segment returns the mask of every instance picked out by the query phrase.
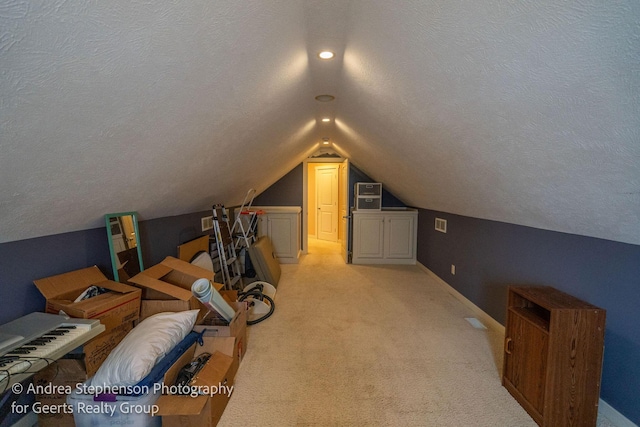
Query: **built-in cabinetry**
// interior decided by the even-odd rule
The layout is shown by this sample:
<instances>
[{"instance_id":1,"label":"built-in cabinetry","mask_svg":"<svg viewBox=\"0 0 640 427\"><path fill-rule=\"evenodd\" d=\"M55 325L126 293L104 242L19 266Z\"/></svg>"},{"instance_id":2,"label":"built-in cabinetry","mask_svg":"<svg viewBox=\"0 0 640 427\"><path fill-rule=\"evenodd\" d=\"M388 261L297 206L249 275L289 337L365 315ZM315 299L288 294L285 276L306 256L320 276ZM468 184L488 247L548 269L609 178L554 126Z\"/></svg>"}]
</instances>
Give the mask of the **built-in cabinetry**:
<instances>
[{"instance_id":1,"label":"built-in cabinetry","mask_svg":"<svg viewBox=\"0 0 640 427\"><path fill-rule=\"evenodd\" d=\"M395 209L391 208L385 208L378 212L353 210L353 248L352 263L357 264L416 264L417 224L417 210L402 208Z\"/></svg>"},{"instance_id":2,"label":"built-in cabinetry","mask_svg":"<svg viewBox=\"0 0 640 427\"><path fill-rule=\"evenodd\" d=\"M258 217L258 235L261 236L265 235L269 236L277 257L280 263L297 263L301 252L301 241L300 237L301 219L301 207L277 206L269 206L265 207L254 207L251 209L262 212Z\"/></svg>"},{"instance_id":3,"label":"built-in cabinetry","mask_svg":"<svg viewBox=\"0 0 640 427\"><path fill-rule=\"evenodd\" d=\"M605 319L606 314L604 310L550 287L539 286L515 287L511 286L508 291L507 315L504 346L503 385L540 426L595 426L597 418L604 341Z\"/></svg>"}]
</instances>

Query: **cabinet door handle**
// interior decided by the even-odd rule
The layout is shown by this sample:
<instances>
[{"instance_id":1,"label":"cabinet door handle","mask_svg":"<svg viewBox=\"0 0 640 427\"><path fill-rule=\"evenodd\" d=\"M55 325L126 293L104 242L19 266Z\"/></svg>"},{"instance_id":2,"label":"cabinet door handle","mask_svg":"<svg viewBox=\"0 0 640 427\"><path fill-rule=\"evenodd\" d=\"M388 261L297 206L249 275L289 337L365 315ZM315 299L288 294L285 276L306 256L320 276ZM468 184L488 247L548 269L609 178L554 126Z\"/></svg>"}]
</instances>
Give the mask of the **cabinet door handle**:
<instances>
[{"instance_id":1,"label":"cabinet door handle","mask_svg":"<svg viewBox=\"0 0 640 427\"><path fill-rule=\"evenodd\" d=\"M506 354L510 355L512 354L512 350L510 347L511 342L512 344L512 340L509 336L505 339L505 343L504 350Z\"/></svg>"}]
</instances>

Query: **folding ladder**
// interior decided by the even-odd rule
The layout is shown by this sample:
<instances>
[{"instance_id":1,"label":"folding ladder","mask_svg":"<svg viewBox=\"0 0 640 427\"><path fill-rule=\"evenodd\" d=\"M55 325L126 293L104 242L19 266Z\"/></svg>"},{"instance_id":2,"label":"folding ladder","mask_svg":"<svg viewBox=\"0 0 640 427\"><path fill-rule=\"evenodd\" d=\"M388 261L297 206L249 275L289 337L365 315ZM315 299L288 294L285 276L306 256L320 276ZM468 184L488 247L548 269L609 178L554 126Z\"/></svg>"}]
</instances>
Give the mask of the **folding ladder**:
<instances>
[{"instance_id":1,"label":"folding ladder","mask_svg":"<svg viewBox=\"0 0 640 427\"><path fill-rule=\"evenodd\" d=\"M213 223L220 267L223 281L227 290L241 289L243 285L242 281L241 266L240 261L237 256L226 210L223 204L217 204L213 206Z\"/></svg>"},{"instance_id":2,"label":"folding ladder","mask_svg":"<svg viewBox=\"0 0 640 427\"><path fill-rule=\"evenodd\" d=\"M257 239L257 234L258 216L264 213L262 210L252 210L251 207L256 193L256 189L249 189L236 216L231 230L234 240L235 249L239 251L245 248L249 248Z\"/></svg>"}]
</instances>

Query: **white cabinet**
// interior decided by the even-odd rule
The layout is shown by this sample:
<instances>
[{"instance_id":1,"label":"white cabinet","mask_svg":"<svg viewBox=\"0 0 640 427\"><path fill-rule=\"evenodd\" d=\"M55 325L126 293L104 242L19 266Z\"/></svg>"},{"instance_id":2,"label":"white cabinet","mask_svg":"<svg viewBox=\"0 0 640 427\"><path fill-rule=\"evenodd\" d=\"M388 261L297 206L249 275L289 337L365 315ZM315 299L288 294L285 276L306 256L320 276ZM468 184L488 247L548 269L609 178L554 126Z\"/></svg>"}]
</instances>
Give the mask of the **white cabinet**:
<instances>
[{"instance_id":1,"label":"white cabinet","mask_svg":"<svg viewBox=\"0 0 640 427\"><path fill-rule=\"evenodd\" d=\"M417 228L417 211L413 209L391 209L387 208L379 212L371 212L353 211L353 250L352 263L357 264L416 264Z\"/></svg>"},{"instance_id":2,"label":"white cabinet","mask_svg":"<svg viewBox=\"0 0 640 427\"><path fill-rule=\"evenodd\" d=\"M277 257L280 263L297 263L301 250L300 228L301 214L301 207L272 206L270 207L253 207L252 210L259 210L265 212L258 216L258 235L261 236L265 235L269 236Z\"/></svg>"}]
</instances>

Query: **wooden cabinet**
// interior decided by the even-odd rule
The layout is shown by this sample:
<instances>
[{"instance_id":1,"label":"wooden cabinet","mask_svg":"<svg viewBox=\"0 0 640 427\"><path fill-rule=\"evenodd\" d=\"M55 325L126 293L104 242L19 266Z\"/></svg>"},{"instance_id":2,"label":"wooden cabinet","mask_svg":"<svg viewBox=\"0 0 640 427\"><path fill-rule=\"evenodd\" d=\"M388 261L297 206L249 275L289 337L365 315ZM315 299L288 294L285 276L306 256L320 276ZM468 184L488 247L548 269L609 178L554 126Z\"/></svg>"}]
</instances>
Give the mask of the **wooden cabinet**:
<instances>
[{"instance_id":1,"label":"wooden cabinet","mask_svg":"<svg viewBox=\"0 0 640 427\"><path fill-rule=\"evenodd\" d=\"M256 207L252 209L263 211L258 220L258 235L261 236L265 235L269 236L277 257L280 263L297 263L301 252L300 223L301 207L284 207L274 206L272 207Z\"/></svg>"},{"instance_id":2,"label":"wooden cabinet","mask_svg":"<svg viewBox=\"0 0 640 427\"><path fill-rule=\"evenodd\" d=\"M417 223L417 211L412 209L387 209L380 212L371 212L353 211L353 250L352 263L357 264L416 264Z\"/></svg>"},{"instance_id":3,"label":"wooden cabinet","mask_svg":"<svg viewBox=\"0 0 640 427\"><path fill-rule=\"evenodd\" d=\"M531 286L527 287L510 287L508 291L507 316L505 332L503 378L503 385L540 426L596 426L604 342L606 311L553 288Z\"/></svg>"}]
</instances>

